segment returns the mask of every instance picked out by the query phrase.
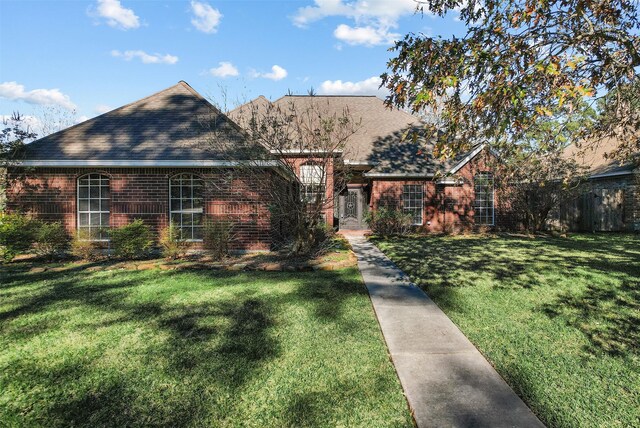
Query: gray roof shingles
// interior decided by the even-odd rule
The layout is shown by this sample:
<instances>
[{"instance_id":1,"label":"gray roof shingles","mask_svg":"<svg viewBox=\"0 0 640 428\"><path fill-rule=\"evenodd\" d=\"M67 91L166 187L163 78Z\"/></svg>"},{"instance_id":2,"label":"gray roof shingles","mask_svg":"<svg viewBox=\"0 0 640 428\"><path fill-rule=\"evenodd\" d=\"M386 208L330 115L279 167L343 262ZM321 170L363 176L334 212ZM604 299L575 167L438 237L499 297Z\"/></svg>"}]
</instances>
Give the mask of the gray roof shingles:
<instances>
[{"instance_id":1,"label":"gray roof shingles","mask_svg":"<svg viewBox=\"0 0 640 428\"><path fill-rule=\"evenodd\" d=\"M26 148L25 160L44 161L64 160L73 161L156 161L245 160L269 157L263 147L247 143L241 127L251 116L254 106L260 111L271 103L262 96L224 115L185 82L181 81L176 85L134 102L28 144ZM429 143L406 138L407 131L421 128L419 119L401 110L387 108L381 99L374 96L285 96L272 103L286 109L293 104L302 111L314 102L327 114L342 115L346 108L354 121L358 123L357 130L349 139L343 155L345 160L372 165L371 173L428 175L438 172L446 172L467 154L448 161L435 160L430 154Z\"/></svg>"},{"instance_id":2,"label":"gray roof shingles","mask_svg":"<svg viewBox=\"0 0 640 428\"><path fill-rule=\"evenodd\" d=\"M256 148L247 146L241 128L231 121L186 83L182 81L173 86L142 99L35 141L26 146L26 160L126 160L130 161L185 160L238 160L253 156Z\"/></svg>"},{"instance_id":3,"label":"gray roof shingles","mask_svg":"<svg viewBox=\"0 0 640 428\"><path fill-rule=\"evenodd\" d=\"M328 115L341 115L346 109L354 122L358 123L356 132L348 139L343 156L345 160L374 166L369 173L382 174L430 175L438 172L445 173L468 155L469 151L449 160L440 160L433 157L430 149L433 143L422 139L414 141L409 134L414 130L419 132L422 128L421 122L417 117L398 109L387 108L381 99L375 96L303 96L289 95L272 102L273 106L284 108L294 105L294 109L303 111L314 102L318 110ZM242 126L246 126L252 115L265 110L270 101L261 96L229 112L229 117Z\"/></svg>"},{"instance_id":4,"label":"gray roof shingles","mask_svg":"<svg viewBox=\"0 0 640 428\"><path fill-rule=\"evenodd\" d=\"M565 149L564 154L565 158L573 159L581 166L586 168L591 176L608 175L617 175L632 174L634 170L638 167L638 160L634 161L620 162L606 157L615 153L620 142L613 138L605 138L599 141L594 141L582 147L578 147L574 144L570 145Z\"/></svg>"}]
</instances>

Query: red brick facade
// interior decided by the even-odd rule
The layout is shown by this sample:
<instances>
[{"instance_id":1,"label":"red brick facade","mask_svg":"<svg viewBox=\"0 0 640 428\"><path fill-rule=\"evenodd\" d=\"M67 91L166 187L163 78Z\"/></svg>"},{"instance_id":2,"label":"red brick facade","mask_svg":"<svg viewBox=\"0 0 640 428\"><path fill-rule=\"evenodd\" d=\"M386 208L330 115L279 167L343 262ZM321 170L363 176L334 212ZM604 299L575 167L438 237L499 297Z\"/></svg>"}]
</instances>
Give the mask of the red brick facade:
<instances>
[{"instance_id":1,"label":"red brick facade","mask_svg":"<svg viewBox=\"0 0 640 428\"><path fill-rule=\"evenodd\" d=\"M322 158L315 159L312 157L291 157L291 158L282 159L293 171L300 178L300 167L305 164L316 162L325 168L326 183L325 184L325 203L323 208L326 224L332 228L334 225L334 192L335 188L334 177L334 164L332 159Z\"/></svg>"},{"instance_id":2,"label":"red brick facade","mask_svg":"<svg viewBox=\"0 0 640 428\"><path fill-rule=\"evenodd\" d=\"M404 180L392 179L374 179L371 185L370 209L375 210L380 206L395 202L396 206L402 206L403 185L422 185L424 190L423 197L424 204L422 224L420 228L427 232L450 232L471 229L477 226L474 219L474 203L475 199L474 178L478 172L492 172L485 159L482 155L478 156L462 167L454 176L446 177L441 180L433 179L408 179ZM508 218L500 204L499 191L494 188L494 219L492 227L503 227L509 224Z\"/></svg>"},{"instance_id":3,"label":"red brick facade","mask_svg":"<svg viewBox=\"0 0 640 428\"><path fill-rule=\"evenodd\" d=\"M110 177L110 228L118 227L129 223L136 219L141 219L156 231L169 224L169 178L183 173L195 174L205 180L204 218L225 218L234 221L237 237L232 244L233 250L268 250L273 246L275 237L287 230L287 224L273 224L269 208L268 191L265 186L271 186L273 178L280 177L272 170L249 174L234 169L178 168L37 168L29 172L29 178L19 181L8 190L7 205L9 209L27 212L46 221L62 221L71 234L77 229L77 179L89 173L99 173ZM402 207L403 185L423 185L423 219L421 228L428 232L454 231L474 228L474 176L479 172L490 171L482 156L477 156L444 182L431 179L374 179L369 182L369 207L374 210L389 201ZM334 176L333 163L325 165L327 178L325 214L328 225L334 226ZM505 217L500 215L499 195L496 191L494 202L495 211L494 226L506 226ZM286 159L296 172L309 158Z\"/></svg>"},{"instance_id":4,"label":"red brick facade","mask_svg":"<svg viewBox=\"0 0 640 428\"><path fill-rule=\"evenodd\" d=\"M247 175L230 169L178 168L107 168L101 169L79 168L39 168L29 172L29 178L17 182L8 189L7 204L8 209L26 212L47 221L62 221L71 234L77 229L77 178L89 173L100 173L110 177L110 227L118 227L140 218L155 230L167 226L169 219L169 178L180 173L193 173L205 179L204 216L210 218L222 217L231 219L235 224L236 238L232 244L233 250L268 250L272 243L271 218L266 197L268 193L263 190L275 173L265 170L263 180L261 174Z\"/></svg>"}]
</instances>

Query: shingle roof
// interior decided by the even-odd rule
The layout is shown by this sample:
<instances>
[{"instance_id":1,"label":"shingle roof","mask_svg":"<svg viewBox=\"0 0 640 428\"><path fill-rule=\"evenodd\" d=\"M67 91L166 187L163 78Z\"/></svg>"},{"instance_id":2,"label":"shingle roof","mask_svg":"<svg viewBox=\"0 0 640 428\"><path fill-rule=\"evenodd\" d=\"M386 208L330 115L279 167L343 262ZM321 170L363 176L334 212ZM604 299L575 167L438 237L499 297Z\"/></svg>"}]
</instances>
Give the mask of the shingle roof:
<instances>
[{"instance_id":1,"label":"shingle roof","mask_svg":"<svg viewBox=\"0 0 640 428\"><path fill-rule=\"evenodd\" d=\"M567 147L564 152L564 156L568 158L572 158L581 166L588 168L590 175L594 176L603 175L615 175L632 173L635 167L632 162L622 163L606 158L605 155L614 153L617 148L619 143L616 139L610 138L606 138L584 147L580 148L573 144Z\"/></svg>"},{"instance_id":2,"label":"shingle roof","mask_svg":"<svg viewBox=\"0 0 640 428\"><path fill-rule=\"evenodd\" d=\"M26 148L26 160L58 160L81 161L119 160L138 161L194 160L232 160L247 159L257 148L247 146L241 128L231 121L185 82L181 81L176 85L134 102L28 144Z\"/></svg>"},{"instance_id":3,"label":"shingle roof","mask_svg":"<svg viewBox=\"0 0 640 428\"><path fill-rule=\"evenodd\" d=\"M461 153L450 159L436 159L432 154L433 142L422 139L415 142L410 138L398 141L398 137L395 135L390 138L392 141L375 144L369 160L376 165L368 172L368 176L377 175L392 175L425 176L448 173L462 162L473 156L478 146L474 146L471 150Z\"/></svg>"},{"instance_id":4,"label":"shingle roof","mask_svg":"<svg viewBox=\"0 0 640 428\"><path fill-rule=\"evenodd\" d=\"M415 142L410 138L405 138L409 131L421 129L421 121L416 117L401 110L388 108L381 99L375 96L285 96L275 101L270 105L284 107L294 104L296 109L303 111L312 103L319 105L323 113L340 115L346 109L354 121L359 123L356 132L348 139L343 156L346 162L371 164L373 168L369 173L382 174L408 174L425 175L447 171L467 156L468 152L448 161L442 161L431 157L429 148L433 144L420 140ZM266 110L270 103L265 97L261 96L231 111L228 116L242 126L246 126L252 115Z\"/></svg>"}]
</instances>

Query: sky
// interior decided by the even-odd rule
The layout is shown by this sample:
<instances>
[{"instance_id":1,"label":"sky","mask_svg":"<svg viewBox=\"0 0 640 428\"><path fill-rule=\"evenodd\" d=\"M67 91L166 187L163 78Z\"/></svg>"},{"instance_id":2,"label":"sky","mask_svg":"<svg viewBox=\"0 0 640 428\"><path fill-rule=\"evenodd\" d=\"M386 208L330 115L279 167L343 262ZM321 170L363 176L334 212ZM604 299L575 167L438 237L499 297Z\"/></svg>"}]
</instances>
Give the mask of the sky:
<instances>
[{"instance_id":1,"label":"sky","mask_svg":"<svg viewBox=\"0 0 640 428\"><path fill-rule=\"evenodd\" d=\"M312 88L319 94L385 95L379 79L392 55L388 50L396 40L411 32L447 37L463 32L464 28L453 13L443 18L415 13L415 0L290 0L286 1L214 0L112 0L72 1L0 0L0 116L5 117L17 111L32 119L34 127L53 111L74 122L85 120L173 85L182 79L222 108L229 109L260 95L274 100L287 93L305 94Z\"/></svg>"}]
</instances>

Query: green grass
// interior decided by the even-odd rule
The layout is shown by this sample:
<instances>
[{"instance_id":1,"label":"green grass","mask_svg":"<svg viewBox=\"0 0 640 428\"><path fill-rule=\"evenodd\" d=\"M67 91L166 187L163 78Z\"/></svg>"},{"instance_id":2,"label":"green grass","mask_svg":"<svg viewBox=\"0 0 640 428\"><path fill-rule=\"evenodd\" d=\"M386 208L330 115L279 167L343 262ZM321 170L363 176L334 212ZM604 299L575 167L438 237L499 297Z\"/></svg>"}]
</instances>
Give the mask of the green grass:
<instances>
[{"instance_id":1,"label":"green grass","mask_svg":"<svg viewBox=\"0 0 640 428\"><path fill-rule=\"evenodd\" d=\"M412 425L407 405L387 352L369 300L356 269L327 272L282 273L270 272L160 271L130 271L105 268L93 271L71 265L64 271L29 272L27 264L0 268L0 425L17 426L293 426L335 426L392 427Z\"/></svg>"},{"instance_id":2,"label":"green grass","mask_svg":"<svg viewBox=\"0 0 640 428\"><path fill-rule=\"evenodd\" d=\"M432 237L375 241L413 280L419 284L461 329L540 418L550 427L628 427L640 425L640 238L632 235L582 235L568 238L466 237Z\"/></svg>"}]
</instances>

